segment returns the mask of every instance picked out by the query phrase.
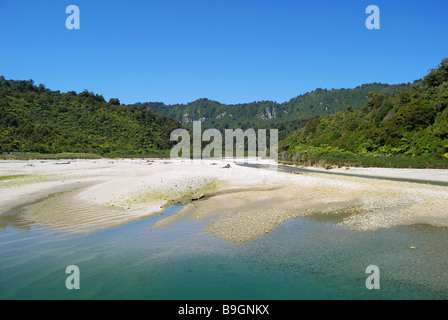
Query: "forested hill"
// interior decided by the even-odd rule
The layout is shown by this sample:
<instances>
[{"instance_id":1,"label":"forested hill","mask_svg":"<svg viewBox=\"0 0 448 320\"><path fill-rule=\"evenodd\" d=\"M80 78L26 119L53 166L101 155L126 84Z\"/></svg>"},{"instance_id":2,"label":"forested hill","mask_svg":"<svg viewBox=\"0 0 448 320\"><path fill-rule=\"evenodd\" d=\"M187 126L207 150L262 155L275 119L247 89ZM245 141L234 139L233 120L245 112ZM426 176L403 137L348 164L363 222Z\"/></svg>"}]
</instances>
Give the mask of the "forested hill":
<instances>
[{"instance_id":1,"label":"forested hill","mask_svg":"<svg viewBox=\"0 0 448 320\"><path fill-rule=\"evenodd\" d=\"M227 128L240 128L244 129L261 127L265 128L278 127L281 134L285 131L293 131L312 118L338 112L345 109L349 105L356 109L364 105L369 99L368 92L373 91L385 95L395 94L407 84L393 85L374 83L363 85L353 89L317 89L312 92L301 95L284 103L278 103L270 101L265 101L234 105L228 105L206 99L200 99L188 104L166 105L162 103L144 103L143 105L150 107L155 113L173 118L180 121L183 126L191 127L193 121L201 120L203 128L215 128L221 130Z\"/></svg>"},{"instance_id":2,"label":"forested hill","mask_svg":"<svg viewBox=\"0 0 448 320\"><path fill-rule=\"evenodd\" d=\"M415 166L415 162L409 164L406 159L432 159L417 166L425 167L429 163L433 166L448 167L448 59L444 59L438 67L422 79L411 84L394 85L376 84L363 85L353 89L317 90L300 96L282 104L266 101L235 105L226 105L203 98L186 105L165 105L161 103L139 103L131 105L122 105L118 99L110 99L107 103L101 95L86 91L79 93L73 91L65 93L49 90L43 85L36 86L32 80L26 81L7 80L0 76L0 152L25 152L58 153L64 152L93 153L108 156L153 155L160 151L169 151L174 143L170 141L170 133L182 124L187 127L195 120L203 121L203 129L212 128L222 129L229 128L279 128L280 150L284 159L302 162L323 160L338 163L345 162L386 166Z\"/></svg>"},{"instance_id":3,"label":"forested hill","mask_svg":"<svg viewBox=\"0 0 448 320\"><path fill-rule=\"evenodd\" d=\"M25 152L58 153L65 152L94 153L102 155L144 155L157 153L158 150L168 150L172 145L169 139L171 131L180 126L179 122L156 114L149 109L142 106L130 105L121 105L118 99L110 99L107 103L102 96L86 91L80 93L72 92L63 93L49 90L43 85L36 86L32 81L12 81L0 76L0 152Z\"/></svg>"},{"instance_id":4,"label":"forested hill","mask_svg":"<svg viewBox=\"0 0 448 320\"><path fill-rule=\"evenodd\" d=\"M448 59L444 59L439 66L419 81L395 95L387 96L378 92L370 92L368 102L359 109L347 107L344 111L309 121L304 128L298 130L282 142L281 149L284 159L307 163L317 162L321 160L331 163L354 163L379 166L448 167Z\"/></svg>"}]
</instances>

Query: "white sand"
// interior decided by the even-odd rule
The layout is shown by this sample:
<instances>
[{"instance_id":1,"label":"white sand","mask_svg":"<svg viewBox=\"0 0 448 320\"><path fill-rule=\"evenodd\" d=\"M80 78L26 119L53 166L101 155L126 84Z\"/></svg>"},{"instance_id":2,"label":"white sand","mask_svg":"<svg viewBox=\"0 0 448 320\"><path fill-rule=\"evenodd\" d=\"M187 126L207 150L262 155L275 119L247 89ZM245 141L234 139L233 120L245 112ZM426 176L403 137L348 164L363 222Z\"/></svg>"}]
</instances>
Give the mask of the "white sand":
<instances>
[{"instance_id":1,"label":"white sand","mask_svg":"<svg viewBox=\"0 0 448 320\"><path fill-rule=\"evenodd\" d=\"M361 231L418 223L426 223L441 227L448 226L448 187L402 182L319 174L294 174L237 166L232 159L228 161L205 160L201 161L180 160L130 159L110 160L95 160L25 161L0 161L0 176L15 175L9 180L3 177L0 181L0 215L24 205L24 218L50 228L72 232L87 232L118 225L162 213L166 207L178 201L206 195L203 199L190 202L179 212L158 222L154 228L168 227L171 222L181 219L193 219L205 222L205 230L218 237L233 242L246 242L272 231L287 220L315 213L344 213L341 226ZM391 169L371 168L332 169L332 170L349 173L440 181L448 181L448 170ZM58 196L48 197L58 192ZM229 163L231 168L224 168Z\"/></svg>"}]
</instances>

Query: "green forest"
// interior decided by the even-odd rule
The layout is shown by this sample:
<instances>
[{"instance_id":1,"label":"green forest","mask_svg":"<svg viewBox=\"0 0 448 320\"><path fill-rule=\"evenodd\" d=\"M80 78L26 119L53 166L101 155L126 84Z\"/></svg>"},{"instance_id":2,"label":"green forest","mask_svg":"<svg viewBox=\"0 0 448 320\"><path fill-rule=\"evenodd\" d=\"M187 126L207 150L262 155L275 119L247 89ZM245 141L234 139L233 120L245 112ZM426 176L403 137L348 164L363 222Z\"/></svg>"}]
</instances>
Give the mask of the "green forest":
<instances>
[{"instance_id":1,"label":"green forest","mask_svg":"<svg viewBox=\"0 0 448 320\"><path fill-rule=\"evenodd\" d=\"M280 147L282 160L311 165L318 163L322 165L353 165L393 167L448 168L448 59L444 59L439 66L422 79L405 88L395 95L386 95L371 91L367 103L358 109L348 106L343 111L308 121L305 126L299 129L282 141Z\"/></svg>"},{"instance_id":2,"label":"green forest","mask_svg":"<svg viewBox=\"0 0 448 320\"><path fill-rule=\"evenodd\" d=\"M224 129L235 129L240 128L244 130L249 128L258 129L268 129L275 128L279 130L279 138L283 139L299 128L304 126L308 120L321 116L335 113L344 110L346 106L350 105L354 108L361 108L369 99L369 92L373 91L385 95L397 94L402 88L409 86L409 84L391 85L374 83L361 85L353 89L336 89L328 90L319 88L313 91L296 97L282 104L271 101L264 101L233 105L229 105L203 98L187 104L167 105L160 103L144 103L143 105L151 108L155 113L173 118L181 122L184 127L191 129L193 121L201 121L203 129L214 128L224 133Z\"/></svg>"},{"instance_id":3,"label":"green forest","mask_svg":"<svg viewBox=\"0 0 448 320\"><path fill-rule=\"evenodd\" d=\"M80 93L72 92L63 93L49 90L43 84L36 86L32 80L26 81L19 81L7 80L1 76L0 81L0 153L11 152L30 152L46 154L55 154L67 152L74 153L87 153L105 156L162 155L173 145L169 139L171 131L180 126L179 122L172 119L155 114L151 109L138 105L122 105L118 99L110 99L107 103L102 96L86 91Z\"/></svg>"},{"instance_id":4,"label":"green forest","mask_svg":"<svg viewBox=\"0 0 448 320\"><path fill-rule=\"evenodd\" d=\"M57 154L65 155L74 154L78 157L167 157L174 143L170 141L170 134L174 129L182 127L190 129L194 120L202 121L202 129L215 128L221 130L242 128L279 129L279 160L305 165L405 167L428 168L448 168L448 59L443 59L441 64L421 79L407 84L391 85L376 83L359 86L353 89L317 89L281 104L270 101L265 101L234 105L227 105L207 99L200 99L186 105L168 105L158 102L150 102L125 105L115 98L106 101L103 96L88 91L63 93L48 89L42 84L36 86L32 80L8 80L0 76L0 154L22 152L33 153L35 157L57 158Z\"/></svg>"}]
</instances>

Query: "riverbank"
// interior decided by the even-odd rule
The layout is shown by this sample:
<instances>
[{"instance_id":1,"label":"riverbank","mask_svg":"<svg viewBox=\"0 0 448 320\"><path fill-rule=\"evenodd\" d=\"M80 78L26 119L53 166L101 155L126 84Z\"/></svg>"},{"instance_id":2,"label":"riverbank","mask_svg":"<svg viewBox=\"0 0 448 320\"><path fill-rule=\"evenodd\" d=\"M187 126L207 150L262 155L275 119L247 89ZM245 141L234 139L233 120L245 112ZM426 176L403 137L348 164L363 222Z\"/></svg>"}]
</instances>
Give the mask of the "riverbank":
<instances>
[{"instance_id":1,"label":"riverbank","mask_svg":"<svg viewBox=\"0 0 448 320\"><path fill-rule=\"evenodd\" d=\"M340 217L339 226L357 231L370 231L402 225L427 224L443 228L448 226L448 187L399 181L393 181L337 175L324 175L314 168L315 172L294 174L277 171L238 166L232 158L228 161L204 160L200 161L157 159L98 159L94 160L60 160L0 161L0 215L18 208L22 211L21 218L57 230L79 233L90 232L119 225L162 213L171 205L182 202L184 207L176 213L157 222L152 228L166 228L173 222L186 219L203 222L205 231L219 238L236 243L244 243L269 233L286 221L299 217L317 214L334 215ZM384 176L439 181L448 181L448 170L416 169L340 168L329 171L357 173L374 176Z\"/></svg>"},{"instance_id":2,"label":"riverbank","mask_svg":"<svg viewBox=\"0 0 448 320\"><path fill-rule=\"evenodd\" d=\"M362 167L334 167L330 169L325 168L321 167L306 167L306 166L302 168L310 170L324 171L341 173L348 174L353 174L368 175L378 177L385 177L405 179L411 180L412 179L420 180L437 181L441 181L448 182L448 169L415 169L393 168L380 168L372 167L368 168Z\"/></svg>"}]
</instances>

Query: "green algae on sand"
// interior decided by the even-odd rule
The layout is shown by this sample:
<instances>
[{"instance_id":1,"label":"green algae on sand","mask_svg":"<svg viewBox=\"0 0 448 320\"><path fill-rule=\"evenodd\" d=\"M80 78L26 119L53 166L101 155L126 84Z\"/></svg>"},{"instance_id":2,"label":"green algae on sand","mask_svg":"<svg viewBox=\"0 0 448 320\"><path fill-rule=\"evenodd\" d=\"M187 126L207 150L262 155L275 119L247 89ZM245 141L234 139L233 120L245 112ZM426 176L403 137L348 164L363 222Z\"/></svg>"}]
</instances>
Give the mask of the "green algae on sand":
<instances>
[{"instance_id":1,"label":"green algae on sand","mask_svg":"<svg viewBox=\"0 0 448 320\"><path fill-rule=\"evenodd\" d=\"M123 196L115 203L112 201L106 203L106 206L126 206L139 205L159 201L166 201L167 203L180 202L188 200L200 198L205 194L217 188L218 186L218 181L215 179L204 182L206 183L199 187L195 188L191 186L183 187L176 185L170 188L156 189L150 187L138 193L128 194Z\"/></svg>"}]
</instances>

